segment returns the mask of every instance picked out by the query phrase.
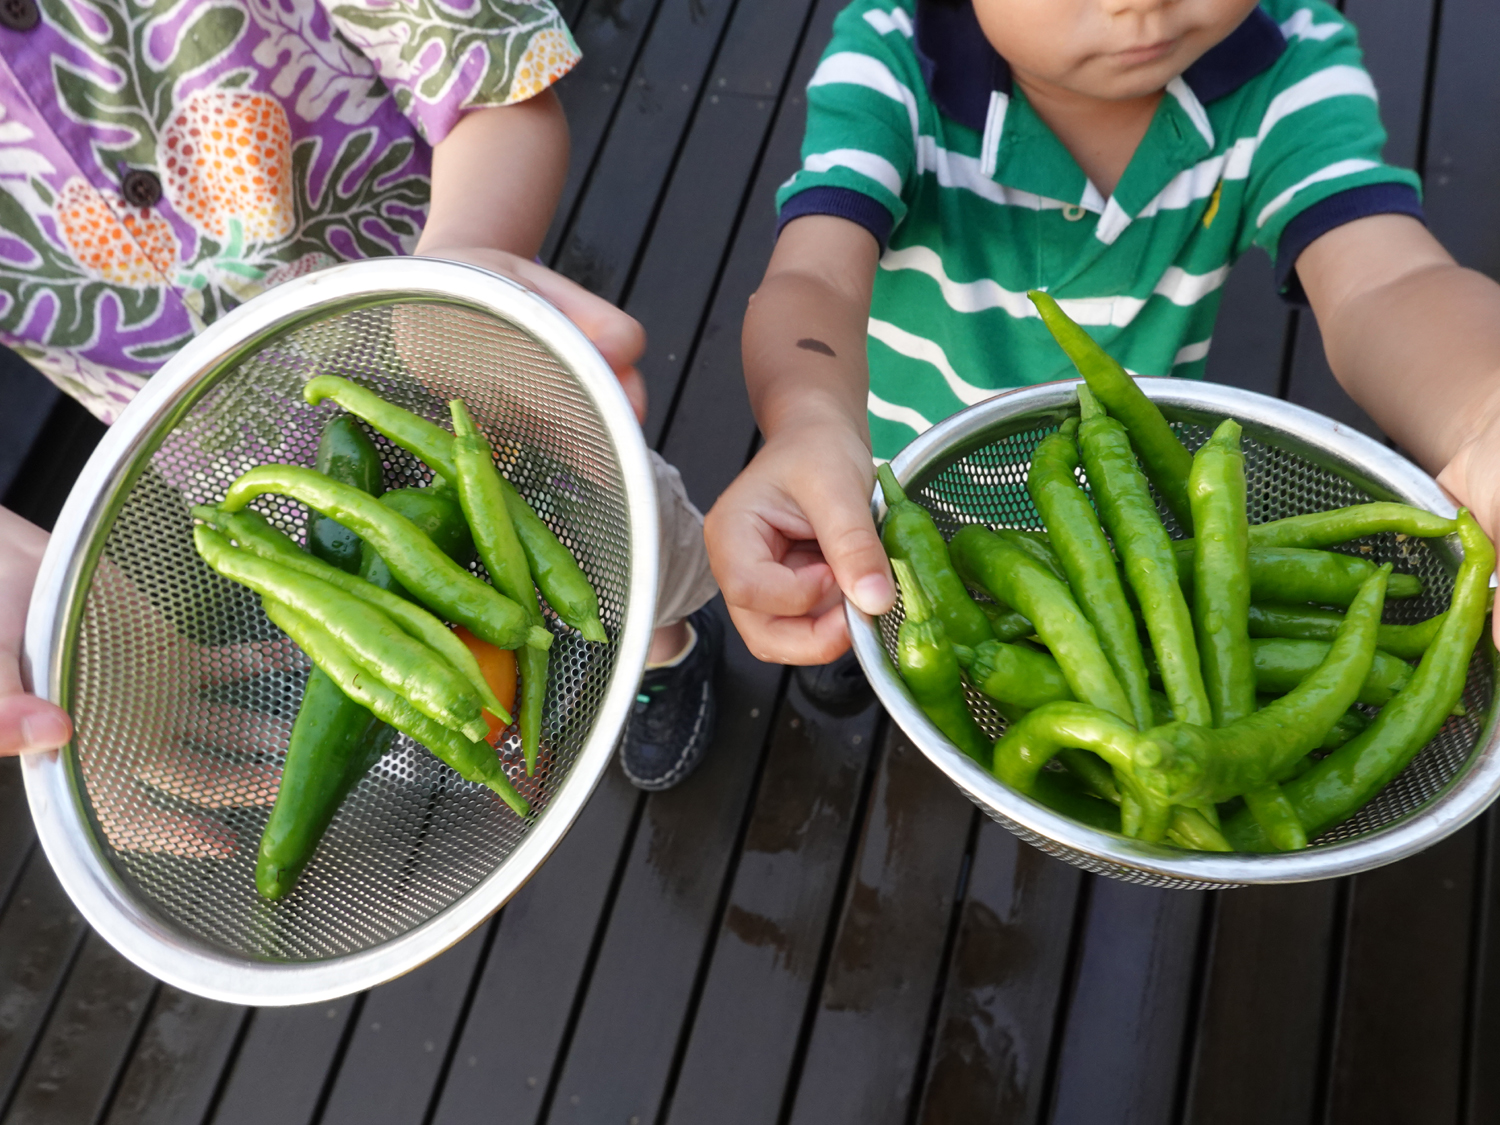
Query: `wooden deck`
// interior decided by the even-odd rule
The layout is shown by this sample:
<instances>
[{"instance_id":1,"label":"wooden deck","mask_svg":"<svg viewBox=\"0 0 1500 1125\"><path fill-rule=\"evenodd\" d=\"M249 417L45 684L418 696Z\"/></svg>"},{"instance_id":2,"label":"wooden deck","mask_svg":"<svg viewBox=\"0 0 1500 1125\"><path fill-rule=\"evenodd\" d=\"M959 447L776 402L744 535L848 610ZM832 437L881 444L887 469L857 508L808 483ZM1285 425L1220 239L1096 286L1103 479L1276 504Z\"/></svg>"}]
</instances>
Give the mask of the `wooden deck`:
<instances>
[{"instance_id":1,"label":"wooden deck","mask_svg":"<svg viewBox=\"0 0 1500 1125\"><path fill-rule=\"evenodd\" d=\"M561 849L501 913L460 945L407 977L358 997L303 1009L251 1010L202 1001L150 980L97 939L71 910L34 841L14 764L0 766L0 1123L38 1125L465 1125L482 1122L600 1125L786 1125L956 1123L1140 1125L1490 1125L1500 1121L1500 837L1491 816L1420 857L1344 882L1216 893L1153 891L1085 875L1028 847L980 816L875 707L837 717L808 704L784 669L757 663L731 635L721 681L720 737L703 769L677 790L645 797L612 769ZM651 335L649 440L679 467L705 509L744 463L756 438L739 371L738 322L772 245L772 192L796 164L805 85L841 0L574 0L569 6L586 59L561 88L572 122L575 164L546 258L642 319ZM1500 277L1500 4L1487 0L1347 0L1381 91L1393 161L1426 169L1430 225L1462 260ZM1282 396L1369 427L1329 377L1310 317L1284 310L1271 291L1269 264L1257 256L1232 274L1209 368L1212 378ZM23 370L0 367L0 487L12 507L48 524L101 429Z\"/></svg>"}]
</instances>

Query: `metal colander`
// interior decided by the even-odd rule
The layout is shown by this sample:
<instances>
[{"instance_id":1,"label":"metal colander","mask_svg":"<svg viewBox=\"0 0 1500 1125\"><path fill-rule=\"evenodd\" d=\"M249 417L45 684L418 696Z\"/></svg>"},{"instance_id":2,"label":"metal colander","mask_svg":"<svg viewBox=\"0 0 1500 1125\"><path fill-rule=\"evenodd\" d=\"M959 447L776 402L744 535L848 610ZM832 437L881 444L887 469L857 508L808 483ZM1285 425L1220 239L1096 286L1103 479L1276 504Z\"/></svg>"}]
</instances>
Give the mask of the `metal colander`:
<instances>
[{"instance_id":1,"label":"metal colander","mask_svg":"<svg viewBox=\"0 0 1500 1125\"><path fill-rule=\"evenodd\" d=\"M654 611L657 541L655 492L644 442L615 377L583 335L550 305L509 281L467 266L416 258L350 263L276 288L224 318L182 350L133 401L89 461L57 523L27 619L26 662L36 688L74 715L76 739L60 756L25 760L25 779L40 838L63 885L98 932L139 965L176 986L222 1000L263 1005L313 1002L365 988L409 970L466 935L511 895L555 847L607 766L643 667ZM304 655L268 622L254 594L212 573L192 549L190 506L221 500L231 480L261 462L312 464L322 425L339 407L305 405L302 385L320 373L339 374L446 426L450 398L461 396L496 448L503 470L575 555L597 589L610 644L590 645L546 611L554 642L537 773L527 778L517 736L499 748L509 775L535 810L524 822L487 789L467 782L404 735L347 799L293 893L273 905L254 892L255 854L309 666ZM377 436L390 488L427 483L432 474L422 463ZM307 511L282 496L263 496L254 506L294 539L303 539Z\"/></svg>"},{"instance_id":2,"label":"metal colander","mask_svg":"<svg viewBox=\"0 0 1500 1125\"><path fill-rule=\"evenodd\" d=\"M1467 716L1451 718L1429 745L1363 810L1296 853L1264 856L1199 853L1097 831L1053 812L1001 784L945 738L918 708L893 665L901 605L877 620L846 604L855 651L879 698L913 741L987 814L1023 839L1085 870L1147 885L1200 888L1301 881L1351 874L1405 857L1440 840L1480 814L1500 792L1500 762L1492 705L1496 683L1488 643L1475 651L1464 696ZM1185 380L1139 379L1188 447L1195 450L1224 418L1233 416L1243 424L1251 523L1374 500L1400 500L1451 516L1453 505L1432 479L1390 449L1327 418L1286 402L1234 388ZM1043 527L1025 486L1032 450L1073 411L1076 381L1017 389L974 406L925 432L892 461L892 469L911 497L927 507L947 537L966 522L1034 529ZM1417 621L1446 608L1460 556L1453 541L1407 539L1383 533L1342 548L1423 578L1423 596L1386 603L1386 622ZM970 701L989 735L998 736L1005 723L984 698L970 689ZM878 521L886 511L877 489L873 507ZM1163 508L1163 518L1174 537L1183 534Z\"/></svg>"}]
</instances>

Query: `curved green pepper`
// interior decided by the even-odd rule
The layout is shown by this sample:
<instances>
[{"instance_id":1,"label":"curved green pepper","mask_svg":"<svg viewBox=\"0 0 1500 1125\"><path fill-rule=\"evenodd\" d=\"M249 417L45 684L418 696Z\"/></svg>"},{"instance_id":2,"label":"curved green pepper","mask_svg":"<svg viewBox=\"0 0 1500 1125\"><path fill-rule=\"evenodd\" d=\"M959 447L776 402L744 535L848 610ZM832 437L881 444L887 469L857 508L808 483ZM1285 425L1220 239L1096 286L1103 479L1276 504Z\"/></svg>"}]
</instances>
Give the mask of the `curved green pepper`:
<instances>
[{"instance_id":1,"label":"curved green pepper","mask_svg":"<svg viewBox=\"0 0 1500 1125\"><path fill-rule=\"evenodd\" d=\"M904 558L891 560L902 594L905 617L898 631L897 662L901 675L921 709L954 744L981 764L986 764L990 753L990 742L969 711L958 664L941 622L933 613L930 602L911 566Z\"/></svg>"}]
</instances>

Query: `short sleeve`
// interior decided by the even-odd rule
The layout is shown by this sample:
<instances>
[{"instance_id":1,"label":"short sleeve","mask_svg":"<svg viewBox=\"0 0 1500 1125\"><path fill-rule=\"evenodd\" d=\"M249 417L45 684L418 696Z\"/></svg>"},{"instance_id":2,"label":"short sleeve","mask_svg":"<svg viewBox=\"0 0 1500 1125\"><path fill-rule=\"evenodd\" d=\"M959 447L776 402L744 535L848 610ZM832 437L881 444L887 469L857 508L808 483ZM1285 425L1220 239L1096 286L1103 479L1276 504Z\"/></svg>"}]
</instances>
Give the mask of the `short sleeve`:
<instances>
[{"instance_id":1,"label":"short sleeve","mask_svg":"<svg viewBox=\"0 0 1500 1125\"><path fill-rule=\"evenodd\" d=\"M1266 250L1276 263L1278 284L1289 299L1300 299L1301 293L1294 271L1297 256L1316 238L1339 225L1376 213L1404 213L1421 217L1419 177L1413 172L1386 164L1381 155L1387 137L1379 116L1376 88L1362 64L1354 28L1329 6L1315 2L1299 25L1305 36L1292 29L1291 46L1277 70L1278 86L1261 119L1249 175L1246 218L1248 239Z\"/></svg>"},{"instance_id":2,"label":"short sleeve","mask_svg":"<svg viewBox=\"0 0 1500 1125\"><path fill-rule=\"evenodd\" d=\"M779 226L807 214L832 214L855 222L869 230L882 246L907 211L902 195L916 169L919 120L917 93L921 78L912 43L912 21L908 8L887 0L868 0L850 5L835 20L833 37L807 87L807 124L803 142L801 168L778 191Z\"/></svg>"},{"instance_id":3,"label":"short sleeve","mask_svg":"<svg viewBox=\"0 0 1500 1125\"><path fill-rule=\"evenodd\" d=\"M550 0L325 0L326 9L336 29L371 61L400 108L431 145L441 142L466 110L507 105L526 100L552 85L575 65L581 55L566 24Z\"/></svg>"}]
</instances>

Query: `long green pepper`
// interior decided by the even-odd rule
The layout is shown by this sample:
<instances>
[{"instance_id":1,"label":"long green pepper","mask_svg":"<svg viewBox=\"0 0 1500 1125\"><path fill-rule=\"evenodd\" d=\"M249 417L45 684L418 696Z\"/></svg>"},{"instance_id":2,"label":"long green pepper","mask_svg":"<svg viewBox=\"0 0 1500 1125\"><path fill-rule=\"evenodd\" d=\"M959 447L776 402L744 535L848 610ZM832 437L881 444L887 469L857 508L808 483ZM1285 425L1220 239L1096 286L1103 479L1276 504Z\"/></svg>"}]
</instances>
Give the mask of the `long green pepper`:
<instances>
[{"instance_id":1,"label":"long green pepper","mask_svg":"<svg viewBox=\"0 0 1500 1125\"><path fill-rule=\"evenodd\" d=\"M474 738L484 737L488 728L482 717L483 703L469 683L435 652L403 631L391 618L373 606L331 584L245 550L234 548L222 534L201 523L194 528L194 544L200 556L218 573L292 609L330 633L363 669L430 719Z\"/></svg>"},{"instance_id":2,"label":"long green pepper","mask_svg":"<svg viewBox=\"0 0 1500 1125\"><path fill-rule=\"evenodd\" d=\"M406 701L372 678L360 675L360 668L333 636L314 621L278 601L263 597L261 601L270 620L287 634L340 689L385 722L419 742L468 781L487 786L523 817L529 814L529 806L510 781L492 748L486 742L469 740L428 719Z\"/></svg>"},{"instance_id":3,"label":"long green pepper","mask_svg":"<svg viewBox=\"0 0 1500 1125\"><path fill-rule=\"evenodd\" d=\"M904 559L893 559L892 563L902 594L905 617L898 631L897 662L901 675L921 709L952 742L981 765L989 765L990 742L971 714L964 693L960 669L941 622L934 614L929 600L910 564Z\"/></svg>"},{"instance_id":4,"label":"long green pepper","mask_svg":"<svg viewBox=\"0 0 1500 1125\"><path fill-rule=\"evenodd\" d=\"M1103 526L1076 477L1079 459L1075 438L1079 420L1069 417L1058 431L1044 438L1033 452L1026 485L1078 604L1093 625L1105 653L1130 703L1131 716L1140 730L1150 726L1152 718L1149 678L1135 623Z\"/></svg>"},{"instance_id":5,"label":"long green pepper","mask_svg":"<svg viewBox=\"0 0 1500 1125\"><path fill-rule=\"evenodd\" d=\"M1244 457L1240 447L1241 426L1232 419L1226 419L1194 456L1189 482L1196 546L1193 563L1195 597L1192 610L1205 687L1215 727L1225 727L1256 711L1256 678L1248 628L1250 574Z\"/></svg>"},{"instance_id":6,"label":"long green pepper","mask_svg":"<svg viewBox=\"0 0 1500 1125\"><path fill-rule=\"evenodd\" d=\"M251 499L268 492L287 495L355 530L387 563L401 584L425 605L500 648L517 648L524 644L549 647L553 638L547 630L532 626L521 607L458 566L408 520L366 494L304 467L272 464L251 469L231 484L220 507L231 514L245 506Z\"/></svg>"},{"instance_id":7,"label":"long green pepper","mask_svg":"<svg viewBox=\"0 0 1500 1125\"><path fill-rule=\"evenodd\" d=\"M1027 293L1046 326L1083 377L1089 390L1124 427L1149 477L1185 533L1192 534L1191 508L1187 493L1192 458L1164 418L1159 408L1145 395L1124 368L1066 314L1048 294L1034 290Z\"/></svg>"},{"instance_id":8,"label":"long green pepper","mask_svg":"<svg viewBox=\"0 0 1500 1125\"><path fill-rule=\"evenodd\" d=\"M1102 522L1109 532L1136 595L1174 714L1184 721L1205 727L1212 723L1212 713L1204 685L1192 618L1177 578L1177 565L1170 538L1158 515L1144 476L1138 467L1124 425L1103 412L1087 387L1078 388L1082 420L1079 430L1079 450Z\"/></svg>"},{"instance_id":9,"label":"long green pepper","mask_svg":"<svg viewBox=\"0 0 1500 1125\"><path fill-rule=\"evenodd\" d=\"M524 609L533 626L543 626L543 617L524 553L507 510L499 474L488 442L479 432L462 400L456 399L449 404L456 437L453 444L458 496L480 555L495 586ZM528 776L534 773L539 750L548 678L548 652L526 645L518 655L521 677L521 698L517 716Z\"/></svg>"},{"instance_id":10,"label":"long green pepper","mask_svg":"<svg viewBox=\"0 0 1500 1125\"><path fill-rule=\"evenodd\" d=\"M950 641L955 644L975 646L995 636L989 619L971 596L953 566L947 544L929 512L921 505L908 498L887 463L877 467L877 475L888 509L881 533L887 555L892 559L903 559L910 563Z\"/></svg>"},{"instance_id":11,"label":"long green pepper","mask_svg":"<svg viewBox=\"0 0 1500 1125\"><path fill-rule=\"evenodd\" d=\"M508 480L503 482L507 507L538 589L561 619L591 642L605 642L608 638L600 619L597 593L571 553ZM335 376L321 376L309 381L303 392L311 404L331 397L400 447L418 457L449 481L457 479L452 436L439 426L390 403L356 385Z\"/></svg>"}]
</instances>

